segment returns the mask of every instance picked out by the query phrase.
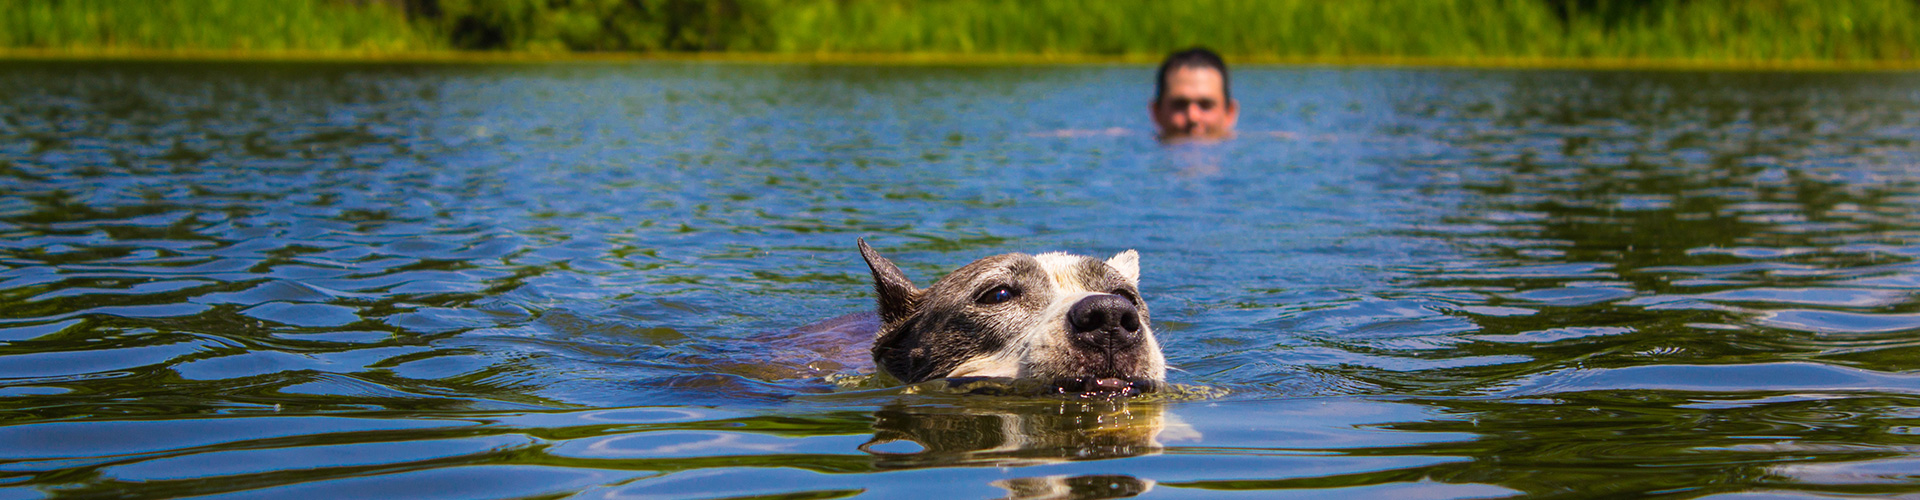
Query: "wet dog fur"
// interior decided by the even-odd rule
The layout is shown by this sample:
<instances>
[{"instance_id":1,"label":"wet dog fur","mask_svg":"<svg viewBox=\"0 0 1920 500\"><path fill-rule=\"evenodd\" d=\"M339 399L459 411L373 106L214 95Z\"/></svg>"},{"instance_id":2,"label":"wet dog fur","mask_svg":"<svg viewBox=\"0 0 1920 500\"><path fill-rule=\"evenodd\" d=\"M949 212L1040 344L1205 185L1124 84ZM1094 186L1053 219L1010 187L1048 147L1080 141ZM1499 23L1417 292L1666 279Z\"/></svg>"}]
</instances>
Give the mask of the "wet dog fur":
<instances>
[{"instance_id":1,"label":"wet dog fur","mask_svg":"<svg viewBox=\"0 0 1920 500\"><path fill-rule=\"evenodd\" d=\"M861 240L857 245L873 276L881 325L871 350L877 370L907 384L943 378L1004 378L1041 381L1057 392L1075 394L1131 395L1154 390L1165 381L1166 363L1150 326L1148 306L1138 291L1139 275L1138 254L1130 249L1105 260L1063 253L1003 254L980 259L951 273L924 289L917 288L900 269Z\"/></svg>"}]
</instances>

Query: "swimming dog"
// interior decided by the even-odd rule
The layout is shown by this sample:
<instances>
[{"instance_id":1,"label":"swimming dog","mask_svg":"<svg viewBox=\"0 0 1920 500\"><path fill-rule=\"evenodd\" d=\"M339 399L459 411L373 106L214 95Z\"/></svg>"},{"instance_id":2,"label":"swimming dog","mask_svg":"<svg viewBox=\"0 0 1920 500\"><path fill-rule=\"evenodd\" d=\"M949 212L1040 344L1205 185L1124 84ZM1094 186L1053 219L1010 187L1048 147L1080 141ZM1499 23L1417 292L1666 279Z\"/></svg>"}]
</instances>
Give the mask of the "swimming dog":
<instances>
[{"instance_id":1,"label":"swimming dog","mask_svg":"<svg viewBox=\"0 0 1920 500\"><path fill-rule=\"evenodd\" d=\"M1056 252L1033 255L1014 253L987 257L963 266L924 289L917 288L900 269L860 239L857 245L873 276L881 325L871 350L878 371L907 384L937 379L1006 378L1042 382L1058 393L1086 395L1129 396L1155 390L1165 379L1166 363L1150 326L1148 306L1138 292L1138 254L1130 249L1105 260Z\"/></svg>"}]
</instances>

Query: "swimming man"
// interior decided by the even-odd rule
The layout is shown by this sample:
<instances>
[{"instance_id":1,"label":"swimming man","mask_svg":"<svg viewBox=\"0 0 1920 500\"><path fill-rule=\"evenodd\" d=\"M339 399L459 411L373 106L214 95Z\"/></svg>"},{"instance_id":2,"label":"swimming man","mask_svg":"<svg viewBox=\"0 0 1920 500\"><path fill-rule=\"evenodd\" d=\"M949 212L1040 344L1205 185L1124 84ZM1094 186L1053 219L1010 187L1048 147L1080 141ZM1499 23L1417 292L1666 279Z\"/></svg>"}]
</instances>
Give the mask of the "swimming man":
<instances>
[{"instance_id":1,"label":"swimming man","mask_svg":"<svg viewBox=\"0 0 1920 500\"><path fill-rule=\"evenodd\" d=\"M1219 55L1207 49L1198 47L1171 54L1159 67L1156 85L1156 95L1149 108L1162 140L1211 139L1230 138L1238 115L1238 103L1231 98L1226 65Z\"/></svg>"}]
</instances>

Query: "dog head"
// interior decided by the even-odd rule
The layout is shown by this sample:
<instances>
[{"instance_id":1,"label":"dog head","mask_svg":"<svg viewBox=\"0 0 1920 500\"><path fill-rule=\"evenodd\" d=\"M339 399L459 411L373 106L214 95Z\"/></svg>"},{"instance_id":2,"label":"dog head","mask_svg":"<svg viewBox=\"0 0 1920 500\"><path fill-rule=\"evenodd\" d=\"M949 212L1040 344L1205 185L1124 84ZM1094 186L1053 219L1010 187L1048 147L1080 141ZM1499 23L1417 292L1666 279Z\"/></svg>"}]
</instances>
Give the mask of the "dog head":
<instances>
[{"instance_id":1,"label":"dog head","mask_svg":"<svg viewBox=\"0 0 1920 500\"><path fill-rule=\"evenodd\" d=\"M1062 393L1129 395L1153 390L1165 380L1166 363L1150 327L1148 307L1138 292L1138 254L1130 249L1105 260L1061 253L996 255L970 263L924 289L919 289L893 264L862 241L857 244L874 277L882 325L872 351L878 369L903 382L912 383L943 378L989 377L1040 380Z\"/></svg>"}]
</instances>

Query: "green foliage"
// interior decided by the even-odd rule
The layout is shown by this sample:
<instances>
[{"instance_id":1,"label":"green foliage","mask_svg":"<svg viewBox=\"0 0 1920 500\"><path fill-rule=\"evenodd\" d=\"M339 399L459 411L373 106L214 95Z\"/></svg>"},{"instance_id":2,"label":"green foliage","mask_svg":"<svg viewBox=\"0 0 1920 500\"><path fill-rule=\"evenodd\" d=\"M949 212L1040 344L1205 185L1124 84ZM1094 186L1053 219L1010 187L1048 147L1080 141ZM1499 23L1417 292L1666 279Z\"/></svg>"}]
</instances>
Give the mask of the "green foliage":
<instances>
[{"instance_id":1,"label":"green foliage","mask_svg":"<svg viewBox=\"0 0 1920 500\"><path fill-rule=\"evenodd\" d=\"M1237 57L1413 57L1436 58L1519 57L1727 60L1909 60L1920 45L1920 0L1199 0L1176 2L1149 0L285 0L9 0L15 3L0 13L0 47L394 51L444 49L528 51L709 51L805 53L1072 54L1149 56L1200 44Z\"/></svg>"},{"instance_id":2,"label":"green foliage","mask_svg":"<svg viewBox=\"0 0 1920 500\"><path fill-rule=\"evenodd\" d=\"M779 10L774 1L762 0L417 0L423 23L459 48L552 51L659 51L763 50L769 39L765 20Z\"/></svg>"},{"instance_id":3,"label":"green foliage","mask_svg":"<svg viewBox=\"0 0 1920 500\"><path fill-rule=\"evenodd\" d=\"M1920 41L1920 4L1912 0L1654 0L1611 3L1641 6L1612 18L1577 14L1569 18L1562 48L1555 55L1574 57L1604 56L1609 57L1683 58L1718 60L1823 59L1850 60L1875 59L1911 60Z\"/></svg>"},{"instance_id":4,"label":"green foliage","mask_svg":"<svg viewBox=\"0 0 1920 500\"><path fill-rule=\"evenodd\" d=\"M1245 55L1405 55L1424 56L1528 53L1540 41L1553 39L1559 30L1539 0L1357 0L1337 2L1318 0L1223 0L1188 2L1141 0L1066 0L1043 2L1008 0L909 0L850 2L818 0L789 3L776 21L777 45L767 49L782 51L896 52L911 50L963 53L1034 53L1157 54L1192 45L1205 45L1226 53Z\"/></svg>"},{"instance_id":5,"label":"green foliage","mask_svg":"<svg viewBox=\"0 0 1920 500\"><path fill-rule=\"evenodd\" d=\"M400 11L381 3L359 4L311 0L6 0L0 11L0 47L97 50L103 49L392 52L429 49L442 46L414 29Z\"/></svg>"},{"instance_id":6,"label":"green foliage","mask_svg":"<svg viewBox=\"0 0 1920 500\"><path fill-rule=\"evenodd\" d=\"M801 0L784 3L769 19L775 42L759 49L782 52L892 52L1126 54L1158 54L1197 44L1240 56L1313 57L1390 56L1423 57L1590 57L1712 59L1908 59L1920 42L1920 5L1913 0L1345 0L1215 0L1180 2L1145 0L1060 0L1041 2L1010 0Z\"/></svg>"}]
</instances>

